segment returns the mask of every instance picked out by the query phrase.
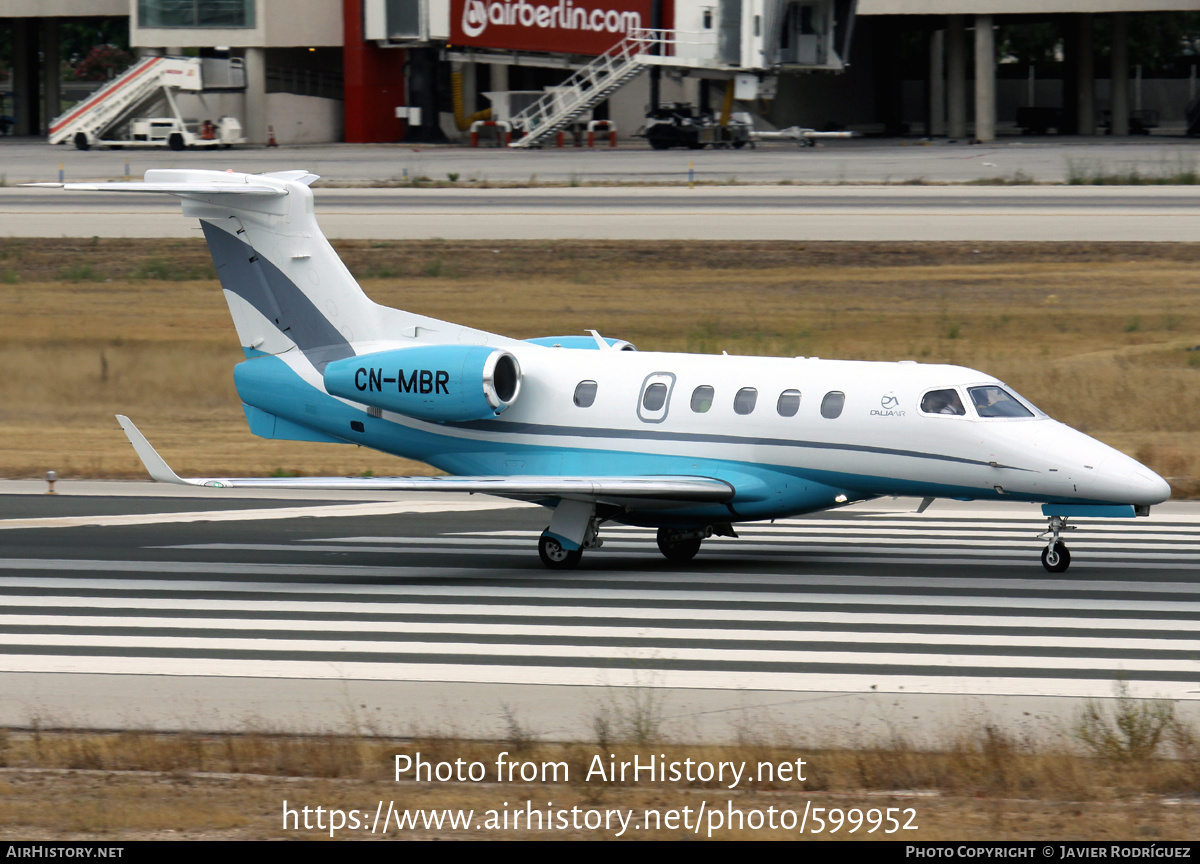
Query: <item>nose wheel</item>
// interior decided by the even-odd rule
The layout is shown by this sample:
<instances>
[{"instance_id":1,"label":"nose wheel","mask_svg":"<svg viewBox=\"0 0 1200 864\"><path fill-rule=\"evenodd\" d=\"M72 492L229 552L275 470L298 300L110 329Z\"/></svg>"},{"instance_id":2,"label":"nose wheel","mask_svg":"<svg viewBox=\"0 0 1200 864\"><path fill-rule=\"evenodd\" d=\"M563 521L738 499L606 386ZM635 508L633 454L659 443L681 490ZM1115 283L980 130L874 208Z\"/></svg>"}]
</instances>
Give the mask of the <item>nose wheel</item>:
<instances>
[{"instance_id":1,"label":"nose wheel","mask_svg":"<svg viewBox=\"0 0 1200 864\"><path fill-rule=\"evenodd\" d=\"M1065 516L1050 516L1048 530L1039 535L1039 539L1047 539L1047 545L1040 555L1043 566L1048 572L1057 573L1065 572L1070 566L1071 556L1066 544L1060 540L1060 534L1070 530L1074 530L1076 526L1067 526Z\"/></svg>"},{"instance_id":2,"label":"nose wheel","mask_svg":"<svg viewBox=\"0 0 1200 864\"><path fill-rule=\"evenodd\" d=\"M1054 573L1065 572L1069 567L1071 558L1069 550L1063 542L1055 542L1052 546L1048 546L1041 553L1042 564L1047 571Z\"/></svg>"}]
</instances>

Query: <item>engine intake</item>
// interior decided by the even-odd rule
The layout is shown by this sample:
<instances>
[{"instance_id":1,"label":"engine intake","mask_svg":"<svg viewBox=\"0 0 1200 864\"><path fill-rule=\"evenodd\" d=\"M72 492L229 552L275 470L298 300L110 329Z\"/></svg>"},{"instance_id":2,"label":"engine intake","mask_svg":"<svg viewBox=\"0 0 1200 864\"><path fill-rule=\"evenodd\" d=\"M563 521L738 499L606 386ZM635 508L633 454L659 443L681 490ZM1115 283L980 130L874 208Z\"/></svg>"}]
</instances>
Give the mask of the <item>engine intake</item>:
<instances>
[{"instance_id":1,"label":"engine intake","mask_svg":"<svg viewBox=\"0 0 1200 864\"><path fill-rule=\"evenodd\" d=\"M518 360L507 351L486 346L431 345L397 349L358 356L329 363L324 372L324 386L330 394L423 420L459 422L480 419L500 414L516 401L520 390L521 372Z\"/></svg>"}]
</instances>

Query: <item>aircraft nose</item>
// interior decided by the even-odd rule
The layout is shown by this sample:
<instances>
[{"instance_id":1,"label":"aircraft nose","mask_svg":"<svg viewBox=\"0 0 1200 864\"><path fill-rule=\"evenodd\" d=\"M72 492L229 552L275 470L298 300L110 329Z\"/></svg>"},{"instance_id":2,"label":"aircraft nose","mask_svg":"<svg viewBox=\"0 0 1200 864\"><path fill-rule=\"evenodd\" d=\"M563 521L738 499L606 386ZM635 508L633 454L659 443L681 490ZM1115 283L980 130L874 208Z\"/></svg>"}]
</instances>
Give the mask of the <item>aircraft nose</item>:
<instances>
[{"instance_id":1,"label":"aircraft nose","mask_svg":"<svg viewBox=\"0 0 1200 864\"><path fill-rule=\"evenodd\" d=\"M1171 488L1165 479L1143 466L1141 470L1136 473L1132 484L1135 496L1133 503L1146 505L1163 503L1170 498Z\"/></svg>"},{"instance_id":2,"label":"aircraft nose","mask_svg":"<svg viewBox=\"0 0 1200 864\"><path fill-rule=\"evenodd\" d=\"M1139 462L1121 453L1115 451L1096 468L1101 469L1104 479L1105 493L1114 500L1136 505L1151 505L1163 503L1170 497L1171 489L1167 481Z\"/></svg>"}]
</instances>

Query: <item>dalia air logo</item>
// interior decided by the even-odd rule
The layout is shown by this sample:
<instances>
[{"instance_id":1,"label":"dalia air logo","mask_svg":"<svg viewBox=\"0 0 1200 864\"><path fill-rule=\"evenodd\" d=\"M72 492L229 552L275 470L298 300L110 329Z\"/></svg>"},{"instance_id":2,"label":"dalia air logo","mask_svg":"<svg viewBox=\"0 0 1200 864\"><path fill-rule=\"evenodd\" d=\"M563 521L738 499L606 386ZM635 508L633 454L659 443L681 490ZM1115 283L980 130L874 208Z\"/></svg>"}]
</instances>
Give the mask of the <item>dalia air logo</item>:
<instances>
[{"instance_id":1,"label":"dalia air logo","mask_svg":"<svg viewBox=\"0 0 1200 864\"><path fill-rule=\"evenodd\" d=\"M880 401L881 409L872 409L871 416L892 417L903 417L906 412L902 410L898 410L899 401L897 396L892 392L888 392L881 397Z\"/></svg>"}]
</instances>

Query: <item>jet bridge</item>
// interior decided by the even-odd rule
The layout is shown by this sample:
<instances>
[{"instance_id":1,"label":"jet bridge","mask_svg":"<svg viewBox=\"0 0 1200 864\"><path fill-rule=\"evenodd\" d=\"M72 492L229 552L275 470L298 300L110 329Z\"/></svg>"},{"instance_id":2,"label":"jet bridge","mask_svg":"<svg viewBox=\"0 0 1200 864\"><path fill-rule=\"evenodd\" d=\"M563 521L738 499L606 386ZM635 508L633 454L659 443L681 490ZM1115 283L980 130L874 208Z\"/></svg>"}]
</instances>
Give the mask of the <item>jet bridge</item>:
<instances>
[{"instance_id":1,"label":"jet bridge","mask_svg":"<svg viewBox=\"0 0 1200 864\"><path fill-rule=\"evenodd\" d=\"M504 119L521 135L511 147L538 146L647 69L665 67L702 78L729 81L739 76L738 98L755 99L774 90L768 81L759 90L757 83L788 70L840 72L847 66L857 0L364 0L364 34L381 46L445 45L449 61L570 68L574 72L527 108Z\"/></svg>"},{"instance_id":2,"label":"jet bridge","mask_svg":"<svg viewBox=\"0 0 1200 864\"><path fill-rule=\"evenodd\" d=\"M79 149L86 150L93 146L166 146L176 150L194 146L226 146L244 142L238 120L224 116L215 124L185 120L180 113L174 94L180 91L205 92L244 91L246 87L245 69L241 59L218 59L156 56L145 58L54 120L50 127L49 144L72 142ZM167 116L145 116L165 103Z\"/></svg>"}]
</instances>

